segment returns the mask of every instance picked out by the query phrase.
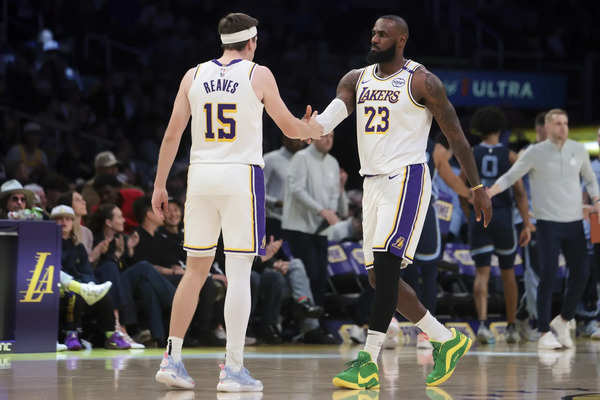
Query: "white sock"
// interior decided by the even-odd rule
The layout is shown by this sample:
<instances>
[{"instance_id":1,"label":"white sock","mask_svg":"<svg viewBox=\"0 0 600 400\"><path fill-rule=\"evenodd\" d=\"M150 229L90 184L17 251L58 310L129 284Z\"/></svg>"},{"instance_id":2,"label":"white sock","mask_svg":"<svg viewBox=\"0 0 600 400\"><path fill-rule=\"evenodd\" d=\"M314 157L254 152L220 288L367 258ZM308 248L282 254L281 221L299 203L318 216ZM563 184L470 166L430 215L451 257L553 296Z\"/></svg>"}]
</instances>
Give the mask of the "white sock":
<instances>
[{"instance_id":1,"label":"white sock","mask_svg":"<svg viewBox=\"0 0 600 400\"><path fill-rule=\"evenodd\" d=\"M172 356L173 360L177 362L181 361L181 351L183 342L183 338L182 338L171 336L168 337L167 346L167 353Z\"/></svg>"},{"instance_id":2,"label":"white sock","mask_svg":"<svg viewBox=\"0 0 600 400\"><path fill-rule=\"evenodd\" d=\"M371 356L373 362L377 363L378 358L381 348L386 336L386 333L372 330L368 329L366 342L364 347L364 351L368 352Z\"/></svg>"},{"instance_id":3,"label":"white sock","mask_svg":"<svg viewBox=\"0 0 600 400\"><path fill-rule=\"evenodd\" d=\"M250 276L253 259L253 256L247 256L227 254L225 258L226 269L226 273L228 284L225 301L224 310L224 314L226 329L226 356L225 365L237 373L243 366L243 356L246 332L250 314L251 306Z\"/></svg>"},{"instance_id":4,"label":"white sock","mask_svg":"<svg viewBox=\"0 0 600 400\"><path fill-rule=\"evenodd\" d=\"M419 321L415 325L428 335L431 340L438 342L444 342L450 340L453 336L451 331L444 326L434 317L427 311L424 317Z\"/></svg>"}]
</instances>

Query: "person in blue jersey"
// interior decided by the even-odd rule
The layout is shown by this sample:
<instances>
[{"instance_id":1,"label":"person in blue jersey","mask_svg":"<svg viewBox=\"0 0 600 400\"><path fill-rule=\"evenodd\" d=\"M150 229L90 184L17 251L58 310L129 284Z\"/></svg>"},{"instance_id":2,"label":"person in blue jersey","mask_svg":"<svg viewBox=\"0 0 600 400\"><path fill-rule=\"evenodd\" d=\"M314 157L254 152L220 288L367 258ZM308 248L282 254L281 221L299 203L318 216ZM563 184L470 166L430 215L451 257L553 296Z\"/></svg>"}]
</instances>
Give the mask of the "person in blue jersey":
<instances>
[{"instance_id":1,"label":"person in blue jersey","mask_svg":"<svg viewBox=\"0 0 600 400\"><path fill-rule=\"evenodd\" d=\"M517 180L513 187L513 191L508 190L497 196L491 201L495 217L487 229L483 229L475 220L473 213L469 216L469 242L471 255L475 263L476 269L473 291L479 325L477 333L478 340L483 344L493 344L495 339L487 324L488 287L492 254L497 255L504 290L505 310L508 324L506 336L507 343L515 343L520 339L515 325L518 296L518 291L514 271L514 263L517 247L517 235L513 220L513 195L523 222L523 228L519 237L519 243L522 247L529 242L533 228L529 218L527 195L521 180ZM491 106L478 109L473 116L470 129L482 137L482 142L472 148L483 185L490 187L503 174L508 171L517 158L517 154L513 152L499 142L501 131L506 127L506 118L499 108Z\"/></svg>"},{"instance_id":2,"label":"person in blue jersey","mask_svg":"<svg viewBox=\"0 0 600 400\"><path fill-rule=\"evenodd\" d=\"M404 269L402 277L415 291L423 304L432 315L436 315L437 291L437 263L442 253L442 240L438 222L438 218L434 204L438 192L432 187L432 195L427 212L422 233L416 251L413 265L409 268ZM469 200L472 198L472 193L460 178L454 172L449 162L448 150L441 144L429 139L426 147L427 164L432 182L436 172L443 181L447 185L459 196ZM426 349L433 348L425 332L420 332L417 338L417 348Z\"/></svg>"}]
</instances>

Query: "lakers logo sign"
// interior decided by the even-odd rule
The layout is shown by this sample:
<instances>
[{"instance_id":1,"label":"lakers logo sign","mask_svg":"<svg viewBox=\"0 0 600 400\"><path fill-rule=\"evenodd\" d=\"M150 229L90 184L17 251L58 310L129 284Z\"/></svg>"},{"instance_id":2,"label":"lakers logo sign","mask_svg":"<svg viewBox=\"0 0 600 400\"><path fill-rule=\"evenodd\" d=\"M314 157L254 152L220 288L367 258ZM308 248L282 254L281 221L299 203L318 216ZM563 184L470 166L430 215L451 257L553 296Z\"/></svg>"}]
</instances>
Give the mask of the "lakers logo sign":
<instances>
[{"instance_id":1,"label":"lakers logo sign","mask_svg":"<svg viewBox=\"0 0 600 400\"><path fill-rule=\"evenodd\" d=\"M20 291L24 296L19 302L24 302L37 303L41 302L45 294L52 294L53 281L54 275L54 266L50 265L45 267L46 259L52 253L48 252L37 252L37 262L35 266L30 279L28 279L29 283L26 291Z\"/></svg>"},{"instance_id":2,"label":"lakers logo sign","mask_svg":"<svg viewBox=\"0 0 600 400\"><path fill-rule=\"evenodd\" d=\"M405 241L405 238L401 236L392 244L392 246L398 249L400 249L402 248Z\"/></svg>"}]
</instances>

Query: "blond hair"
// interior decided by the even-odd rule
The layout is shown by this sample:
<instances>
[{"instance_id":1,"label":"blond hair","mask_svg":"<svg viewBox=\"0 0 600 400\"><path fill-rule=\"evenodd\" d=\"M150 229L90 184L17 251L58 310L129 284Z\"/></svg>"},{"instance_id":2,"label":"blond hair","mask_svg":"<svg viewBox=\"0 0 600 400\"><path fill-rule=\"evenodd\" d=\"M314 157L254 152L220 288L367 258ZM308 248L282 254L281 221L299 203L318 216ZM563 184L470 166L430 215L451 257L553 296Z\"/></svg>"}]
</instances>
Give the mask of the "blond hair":
<instances>
[{"instance_id":1,"label":"blond hair","mask_svg":"<svg viewBox=\"0 0 600 400\"><path fill-rule=\"evenodd\" d=\"M545 123L548 123L552 122L554 114L555 115L564 115L568 118L568 115L566 111L562 109L556 108L552 109L545 113L544 120Z\"/></svg>"},{"instance_id":2,"label":"blond hair","mask_svg":"<svg viewBox=\"0 0 600 400\"><path fill-rule=\"evenodd\" d=\"M73 221L73 226L71 234L71 240L72 238L74 244L76 245L80 243L81 243L81 236L82 238L81 227L80 218L74 218Z\"/></svg>"}]
</instances>

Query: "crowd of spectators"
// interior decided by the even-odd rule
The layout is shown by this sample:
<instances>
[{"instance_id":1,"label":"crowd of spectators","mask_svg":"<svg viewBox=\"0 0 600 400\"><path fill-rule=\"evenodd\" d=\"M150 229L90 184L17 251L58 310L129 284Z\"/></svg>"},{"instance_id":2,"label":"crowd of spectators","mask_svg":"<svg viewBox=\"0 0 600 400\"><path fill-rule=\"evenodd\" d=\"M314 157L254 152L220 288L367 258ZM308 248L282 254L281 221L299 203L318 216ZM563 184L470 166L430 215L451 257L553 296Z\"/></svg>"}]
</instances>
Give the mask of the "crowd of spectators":
<instances>
[{"instance_id":1,"label":"crowd of spectators","mask_svg":"<svg viewBox=\"0 0 600 400\"><path fill-rule=\"evenodd\" d=\"M2 218L26 209L18 218L53 218L63 226L63 268L77 283L113 284L104 299L92 305L67 293L64 307L77 312L63 315L62 337L76 349L79 336L91 322L96 334L85 337L96 344L120 349L140 344L162 346L174 290L185 270L185 254L181 247L183 234L182 211L185 200L189 135L185 135L167 187L172 200L164 222L152 212L147 196L151 193L159 147L179 80L187 68L219 54L216 21L228 11L245 8L243 2L229 3L227 11L214 2L196 2L189 0L120 2L108 0L85 2L55 0L50 2L8 1L8 40L0 50L0 182L6 182L0 195ZM269 254L255 261L252 277L253 310L247 343L298 340L314 343L330 343L335 340L323 328L318 318L327 314L327 240L362 239L358 167L353 143L345 138L354 133L351 120L340 125L333 148L333 136L302 150L302 144L286 141L278 151L280 133L270 121L265 123L265 171L267 185ZM307 0L281 6L273 1L256 5L251 12L261 20L257 61L269 66L276 74L282 95L294 113L299 115L309 101L319 110L335 91L335 84L343 71L363 65L372 21L384 10L402 14L409 22L412 36L406 51L416 55L453 56L448 40L431 40L431 29L440 34L453 30L452 19L432 20L432 25L413 23L423 18L417 9L395 10L396 4L387 0L378 9L355 1L335 3L315 10ZM586 40L598 36L598 28L591 16L598 15L597 4L570 2L575 13L566 15L553 12L565 5L554 0L541 6L514 2L480 1L457 6L461 13L467 11L498 31L505 32L509 50L537 51L547 58L566 60L584 53ZM220 345L224 344L222 308L227 282L223 259L218 257L202 293L187 344ZM295 171L308 172L307 164L332 173L319 176L318 188L302 188L307 176L290 176L286 172L291 162ZM450 239L466 241L461 235L461 216L456 213ZM521 27L527 27L527 40L518 40ZM341 19L350 29L333 29ZM361 300L369 298L368 284ZM88 264L79 256L84 248ZM364 313L354 321L364 324Z\"/></svg>"}]
</instances>

